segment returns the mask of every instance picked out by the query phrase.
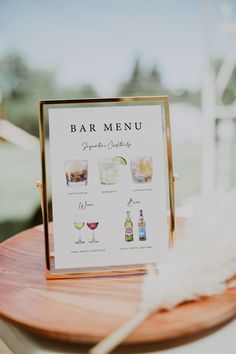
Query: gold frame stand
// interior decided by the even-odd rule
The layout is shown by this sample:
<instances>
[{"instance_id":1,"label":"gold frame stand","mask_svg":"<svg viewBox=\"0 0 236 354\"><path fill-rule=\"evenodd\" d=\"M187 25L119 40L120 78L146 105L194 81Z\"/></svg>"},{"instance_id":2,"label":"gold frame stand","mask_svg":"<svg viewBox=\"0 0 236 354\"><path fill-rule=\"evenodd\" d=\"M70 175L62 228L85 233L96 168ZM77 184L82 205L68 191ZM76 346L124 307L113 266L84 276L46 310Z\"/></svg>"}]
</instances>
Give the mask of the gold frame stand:
<instances>
[{"instance_id":1,"label":"gold frame stand","mask_svg":"<svg viewBox=\"0 0 236 354\"><path fill-rule=\"evenodd\" d=\"M165 132L167 160L168 184L170 209L169 224L169 238L168 242L169 248L172 248L174 243L175 221L175 197L176 183L178 180L178 176L173 173L173 167L170 124L169 99L168 96L144 96L139 97L129 97L107 98L56 100L43 100L39 102L39 118L40 140L41 156L42 180L37 181L37 185L40 195L40 201L44 227L45 248L46 270L46 279L52 279L71 278L80 277L111 276L125 274L138 274L146 272L146 265L138 265L134 267L125 266L120 268L113 267L109 270L105 269L87 271L83 271L75 269L71 271L60 272L54 269L54 263L55 259L53 250L50 248L49 231L47 186L46 169L45 135L44 110L49 106L60 106L72 104L79 105L107 105L130 104L153 104L157 103L162 104L165 124Z\"/></svg>"}]
</instances>

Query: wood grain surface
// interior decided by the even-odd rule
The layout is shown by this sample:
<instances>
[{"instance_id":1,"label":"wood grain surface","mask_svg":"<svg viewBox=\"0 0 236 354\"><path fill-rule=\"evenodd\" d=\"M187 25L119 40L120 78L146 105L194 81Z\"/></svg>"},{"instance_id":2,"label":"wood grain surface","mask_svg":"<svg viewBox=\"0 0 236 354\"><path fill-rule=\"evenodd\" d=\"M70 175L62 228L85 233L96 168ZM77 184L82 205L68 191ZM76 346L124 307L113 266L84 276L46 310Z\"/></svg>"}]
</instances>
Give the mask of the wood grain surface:
<instances>
[{"instance_id":1,"label":"wood grain surface","mask_svg":"<svg viewBox=\"0 0 236 354\"><path fill-rule=\"evenodd\" d=\"M74 342L92 344L102 339L122 324L134 314L138 306L143 275L136 276L78 279L50 280L45 279L43 232L41 227L35 227L11 238L0 245L0 315L15 324L34 332L53 338ZM236 287L220 295L195 302L186 303L168 312L164 311L154 314L148 319L126 339L125 344L154 342L185 337L189 335L193 335L210 329L223 323L236 315Z\"/></svg>"}]
</instances>

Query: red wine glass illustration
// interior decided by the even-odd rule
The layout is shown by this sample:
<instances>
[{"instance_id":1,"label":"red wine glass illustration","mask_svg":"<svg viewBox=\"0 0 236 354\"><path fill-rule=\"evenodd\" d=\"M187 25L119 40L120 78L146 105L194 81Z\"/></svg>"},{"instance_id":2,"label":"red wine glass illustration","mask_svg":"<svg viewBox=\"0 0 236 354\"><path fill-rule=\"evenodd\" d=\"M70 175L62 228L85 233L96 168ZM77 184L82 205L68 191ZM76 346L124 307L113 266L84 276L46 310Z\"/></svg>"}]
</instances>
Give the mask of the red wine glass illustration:
<instances>
[{"instance_id":1,"label":"red wine glass illustration","mask_svg":"<svg viewBox=\"0 0 236 354\"><path fill-rule=\"evenodd\" d=\"M86 224L88 225L87 226L92 230L92 240L88 242L91 243L95 243L99 242L99 241L95 239L95 234L94 230L97 228L99 223L97 222L90 222Z\"/></svg>"}]
</instances>

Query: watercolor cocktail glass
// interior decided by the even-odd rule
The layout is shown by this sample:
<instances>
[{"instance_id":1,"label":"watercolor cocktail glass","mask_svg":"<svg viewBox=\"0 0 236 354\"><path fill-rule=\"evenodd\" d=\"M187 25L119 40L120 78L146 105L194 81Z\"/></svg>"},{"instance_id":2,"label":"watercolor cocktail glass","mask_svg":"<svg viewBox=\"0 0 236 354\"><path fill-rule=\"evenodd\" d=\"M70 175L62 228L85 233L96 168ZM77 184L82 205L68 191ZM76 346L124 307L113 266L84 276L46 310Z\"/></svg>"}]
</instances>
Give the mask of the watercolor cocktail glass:
<instances>
[{"instance_id":1,"label":"watercolor cocktail glass","mask_svg":"<svg viewBox=\"0 0 236 354\"><path fill-rule=\"evenodd\" d=\"M98 226L99 223L97 222L90 222L86 224L88 225L87 226L92 230L92 240L88 242L91 243L95 243L99 242L99 241L95 239L95 235L94 231Z\"/></svg>"},{"instance_id":2,"label":"watercolor cocktail glass","mask_svg":"<svg viewBox=\"0 0 236 354\"><path fill-rule=\"evenodd\" d=\"M98 163L100 179L101 184L106 185L112 185L117 183L119 178L119 175L120 165L119 161L115 160L111 158L105 158L107 159L102 159L98 161Z\"/></svg>"},{"instance_id":3,"label":"watercolor cocktail glass","mask_svg":"<svg viewBox=\"0 0 236 354\"><path fill-rule=\"evenodd\" d=\"M74 222L73 224L76 229L79 230L79 239L74 243L78 244L82 244L86 242L82 241L81 234L81 230L84 226L85 223L79 219L80 218L75 217Z\"/></svg>"},{"instance_id":4,"label":"watercolor cocktail glass","mask_svg":"<svg viewBox=\"0 0 236 354\"><path fill-rule=\"evenodd\" d=\"M65 170L66 180L67 186L73 187L74 186L76 187L82 185L87 185L88 171L88 161L86 160L67 160L69 161L65 161Z\"/></svg>"},{"instance_id":5,"label":"watercolor cocktail glass","mask_svg":"<svg viewBox=\"0 0 236 354\"><path fill-rule=\"evenodd\" d=\"M152 157L148 156L143 156L145 157L139 157L131 159L131 171L134 184L135 183L146 183L151 182L152 178L153 169L152 162Z\"/></svg>"}]
</instances>

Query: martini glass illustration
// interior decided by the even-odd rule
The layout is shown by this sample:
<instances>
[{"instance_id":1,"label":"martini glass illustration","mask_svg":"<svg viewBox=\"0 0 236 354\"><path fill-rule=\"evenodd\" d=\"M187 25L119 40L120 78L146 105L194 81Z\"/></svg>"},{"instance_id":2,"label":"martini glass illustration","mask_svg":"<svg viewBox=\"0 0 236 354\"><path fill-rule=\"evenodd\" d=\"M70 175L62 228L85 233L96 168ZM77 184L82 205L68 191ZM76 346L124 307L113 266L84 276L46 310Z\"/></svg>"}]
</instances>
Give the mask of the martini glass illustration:
<instances>
[{"instance_id":1,"label":"martini glass illustration","mask_svg":"<svg viewBox=\"0 0 236 354\"><path fill-rule=\"evenodd\" d=\"M95 243L99 242L99 241L95 239L95 235L93 234L95 234L94 230L97 228L99 223L97 222L90 222L86 224L88 225L87 226L92 230L92 240L88 242L91 243Z\"/></svg>"},{"instance_id":2,"label":"martini glass illustration","mask_svg":"<svg viewBox=\"0 0 236 354\"><path fill-rule=\"evenodd\" d=\"M86 242L82 241L81 236L81 230L84 226L85 223L82 221L76 216L74 220L74 223L73 224L76 229L79 230L79 237L78 241L74 242L77 244L82 244Z\"/></svg>"}]
</instances>

